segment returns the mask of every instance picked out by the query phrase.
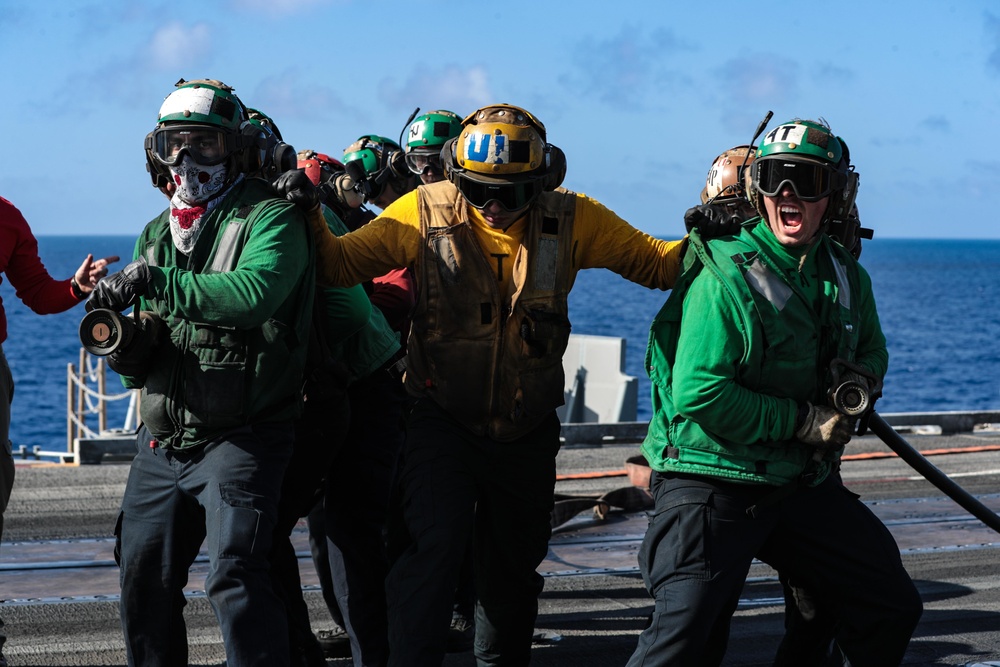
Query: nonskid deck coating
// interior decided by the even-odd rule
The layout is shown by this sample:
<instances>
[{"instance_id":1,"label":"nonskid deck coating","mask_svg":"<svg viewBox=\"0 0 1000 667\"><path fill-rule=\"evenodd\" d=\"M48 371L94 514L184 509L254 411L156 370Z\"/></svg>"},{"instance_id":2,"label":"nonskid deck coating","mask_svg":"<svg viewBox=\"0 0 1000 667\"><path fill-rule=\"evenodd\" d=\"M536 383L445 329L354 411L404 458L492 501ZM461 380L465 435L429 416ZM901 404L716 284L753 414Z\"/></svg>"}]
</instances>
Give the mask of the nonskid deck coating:
<instances>
[{"instance_id":1,"label":"nonskid deck coating","mask_svg":"<svg viewBox=\"0 0 1000 667\"><path fill-rule=\"evenodd\" d=\"M118 569L113 557L114 539L31 541L5 544L0 556L0 570L4 583L4 604L25 604L114 598L119 594ZM644 512L625 513L613 512L604 520L594 519L591 513L584 512L553 533L547 556L537 570L544 576L567 576L638 571L636 556L647 524ZM891 531L902 552L999 547L1000 536L946 498L910 498L873 501L866 503ZM303 586L319 586L310 558L307 534L300 528L293 533L292 540L299 559ZM206 553L202 551L191 570L186 593L194 595L203 594L208 561ZM1000 512L1000 494L979 497L980 501L992 510Z\"/></svg>"}]
</instances>

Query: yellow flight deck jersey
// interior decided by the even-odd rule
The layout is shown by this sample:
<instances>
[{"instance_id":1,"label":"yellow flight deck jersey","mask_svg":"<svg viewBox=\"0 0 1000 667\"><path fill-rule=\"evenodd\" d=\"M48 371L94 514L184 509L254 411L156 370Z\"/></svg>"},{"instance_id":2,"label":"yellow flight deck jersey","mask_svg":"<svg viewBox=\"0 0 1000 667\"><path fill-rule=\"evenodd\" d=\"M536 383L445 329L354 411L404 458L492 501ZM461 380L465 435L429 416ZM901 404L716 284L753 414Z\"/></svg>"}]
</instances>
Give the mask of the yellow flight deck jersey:
<instances>
[{"instance_id":1,"label":"yellow flight deck jersey","mask_svg":"<svg viewBox=\"0 0 1000 667\"><path fill-rule=\"evenodd\" d=\"M647 287L670 288L678 276L683 243L660 241L640 232L593 199L564 190L542 193L523 217L504 230L493 229L448 181L421 187L396 201L374 220L354 232L340 237L329 236L325 223L314 222L319 282L347 286L404 266L413 269L417 287L417 303L412 317L405 384L410 396L430 398L473 432L501 441L512 440L531 431L564 400L563 356L570 332L567 298L579 269L605 267Z\"/></svg>"},{"instance_id":2,"label":"yellow flight deck jersey","mask_svg":"<svg viewBox=\"0 0 1000 667\"><path fill-rule=\"evenodd\" d=\"M373 220L354 232L338 237L331 235L321 215L311 221L317 242L317 279L322 285L351 286L384 274L390 270L413 266L424 247L418 205L418 191L414 190L398 199ZM576 194L576 206L573 230L573 272L590 268L607 268L629 280L648 287L666 290L672 287L680 272L680 257L684 241L665 241L656 239L633 227L599 202L582 194ZM506 231L490 228L478 209L468 206L468 217L485 255L496 260L495 267L502 294L507 292L511 275L507 259L515 256L524 234L526 217L514 222ZM423 187L453 186L446 182Z\"/></svg>"}]
</instances>

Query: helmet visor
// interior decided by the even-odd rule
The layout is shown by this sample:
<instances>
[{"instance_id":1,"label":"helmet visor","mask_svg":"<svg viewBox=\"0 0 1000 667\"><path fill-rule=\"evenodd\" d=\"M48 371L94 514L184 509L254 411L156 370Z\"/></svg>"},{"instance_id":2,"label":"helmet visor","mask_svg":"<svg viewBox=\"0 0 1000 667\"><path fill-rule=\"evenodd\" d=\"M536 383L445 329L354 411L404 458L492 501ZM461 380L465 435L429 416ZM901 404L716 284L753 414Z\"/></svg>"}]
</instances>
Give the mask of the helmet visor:
<instances>
[{"instance_id":1,"label":"helmet visor","mask_svg":"<svg viewBox=\"0 0 1000 667\"><path fill-rule=\"evenodd\" d=\"M433 173L442 174L443 170L442 162L439 153L416 153L412 152L407 154L405 158L408 169L413 173L417 175L423 174L429 168Z\"/></svg>"},{"instance_id":2,"label":"helmet visor","mask_svg":"<svg viewBox=\"0 0 1000 667\"><path fill-rule=\"evenodd\" d=\"M212 166L222 163L235 151L235 135L213 127L204 125L176 126L172 125L155 130L153 134L151 151L158 161L168 166L177 166L186 152L197 163L204 166Z\"/></svg>"},{"instance_id":3,"label":"helmet visor","mask_svg":"<svg viewBox=\"0 0 1000 667\"><path fill-rule=\"evenodd\" d=\"M466 177L460 177L457 181L457 187L469 204L478 209L484 209L490 202L495 201L504 209L509 212L518 211L531 203L542 190L542 183L536 179L507 183L484 183L472 180Z\"/></svg>"},{"instance_id":4,"label":"helmet visor","mask_svg":"<svg viewBox=\"0 0 1000 667\"><path fill-rule=\"evenodd\" d=\"M801 161L789 161L778 158L757 160L750 166L754 185L761 195L772 197L777 196L787 182L800 200L807 202L813 202L823 199L846 184L845 175L830 166L818 163Z\"/></svg>"}]
</instances>

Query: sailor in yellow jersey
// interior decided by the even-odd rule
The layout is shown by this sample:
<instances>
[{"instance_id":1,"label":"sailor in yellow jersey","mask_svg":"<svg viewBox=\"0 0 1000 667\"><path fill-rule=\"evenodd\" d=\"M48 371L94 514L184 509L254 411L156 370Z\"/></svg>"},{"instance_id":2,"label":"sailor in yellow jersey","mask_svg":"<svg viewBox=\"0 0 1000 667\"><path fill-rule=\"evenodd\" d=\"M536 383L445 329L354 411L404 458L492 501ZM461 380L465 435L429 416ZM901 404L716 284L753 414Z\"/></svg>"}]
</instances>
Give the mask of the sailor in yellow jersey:
<instances>
[{"instance_id":1,"label":"sailor in yellow jersey","mask_svg":"<svg viewBox=\"0 0 1000 667\"><path fill-rule=\"evenodd\" d=\"M559 188L566 169L563 151L547 143L544 125L522 108L501 104L481 108L463 120L462 132L444 145L441 156L447 180L420 187L389 205L379 217L351 234L334 238L315 209L312 223L317 245L319 282L347 286L400 267L413 267L418 293L409 340L405 384L412 402L407 415L407 433L398 475L399 525L388 526L392 566L387 582L391 665L440 665L443 659L453 597L466 539L474 535L477 594L475 654L479 665L527 665L542 579L535 569L547 553L560 427L555 409L564 402L563 357L570 331L566 300L579 269L606 268L649 288L669 289L678 275L683 241L661 241L637 230L594 199ZM292 200L310 197L309 188L290 175L280 186Z\"/></svg>"}]
</instances>

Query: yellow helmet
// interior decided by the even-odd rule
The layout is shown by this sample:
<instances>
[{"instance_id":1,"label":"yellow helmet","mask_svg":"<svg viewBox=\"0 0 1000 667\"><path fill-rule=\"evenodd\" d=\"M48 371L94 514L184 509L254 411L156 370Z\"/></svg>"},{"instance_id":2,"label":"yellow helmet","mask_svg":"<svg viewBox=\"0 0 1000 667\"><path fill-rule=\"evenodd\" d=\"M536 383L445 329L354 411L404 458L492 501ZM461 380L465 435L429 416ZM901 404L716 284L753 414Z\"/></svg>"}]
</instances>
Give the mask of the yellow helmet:
<instances>
[{"instance_id":1,"label":"yellow helmet","mask_svg":"<svg viewBox=\"0 0 1000 667\"><path fill-rule=\"evenodd\" d=\"M441 150L441 162L446 178L456 186L471 206L482 209L491 201L496 201L508 211L520 210L533 202L542 192L555 190L561 184L566 172L566 158L561 149L546 142L545 126L530 113L519 107L507 104L495 104L477 110L463 120L461 134L446 141Z\"/></svg>"},{"instance_id":2,"label":"yellow helmet","mask_svg":"<svg viewBox=\"0 0 1000 667\"><path fill-rule=\"evenodd\" d=\"M471 178L481 175L503 181L518 180L518 176L535 176L546 168L546 135L544 125L524 109L509 104L498 104L479 109L468 116L462 122L463 128L454 145L454 159L457 166L466 171Z\"/></svg>"}]
</instances>

